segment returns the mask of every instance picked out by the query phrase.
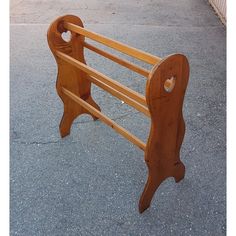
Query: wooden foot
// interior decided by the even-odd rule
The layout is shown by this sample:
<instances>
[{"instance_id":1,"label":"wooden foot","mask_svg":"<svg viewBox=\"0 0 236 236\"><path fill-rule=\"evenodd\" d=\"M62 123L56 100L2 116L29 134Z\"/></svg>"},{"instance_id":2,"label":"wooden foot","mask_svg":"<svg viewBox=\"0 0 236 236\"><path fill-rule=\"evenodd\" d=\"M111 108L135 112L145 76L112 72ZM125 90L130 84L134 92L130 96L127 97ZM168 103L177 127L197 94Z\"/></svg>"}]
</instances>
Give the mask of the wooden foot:
<instances>
[{"instance_id":1,"label":"wooden foot","mask_svg":"<svg viewBox=\"0 0 236 236\"><path fill-rule=\"evenodd\" d=\"M174 173L173 176L175 180L176 183L180 182L184 177L185 175L185 168L184 164L180 161L181 162L175 163Z\"/></svg>"},{"instance_id":2,"label":"wooden foot","mask_svg":"<svg viewBox=\"0 0 236 236\"><path fill-rule=\"evenodd\" d=\"M159 167L155 167L155 165L153 164L147 163L149 170L148 180L147 181L139 202L139 212L141 213L145 211L150 205L152 199L157 189L163 181L167 179L169 177L174 177L176 183L180 181L184 178L185 172L185 168L184 164L180 161L171 165L169 164L171 163L163 161L165 162L164 163L160 163Z\"/></svg>"},{"instance_id":3,"label":"wooden foot","mask_svg":"<svg viewBox=\"0 0 236 236\"><path fill-rule=\"evenodd\" d=\"M149 208L151 201L155 193L155 192L159 186L167 177L163 176L162 176L156 172L149 172L149 174L148 179L142 194L140 198L139 205L139 211L140 213L144 212L147 208Z\"/></svg>"},{"instance_id":4,"label":"wooden foot","mask_svg":"<svg viewBox=\"0 0 236 236\"><path fill-rule=\"evenodd\" d=\"M72 113L67 111L67 113L65 110L63 115L59 126L60 134L62 138L70 134L70 130L73 122L74 120L77 116L78 115L72 115Z\"/></svg>"},{"instance_id":5,"label":"wooden foot","mask_svg":"<svg viewBox=\"0 0 236 236\"><path fill-rule=\"evenodd\" d=\"M98 118L92 114L87 110L84 109L77 104L73 104L73 106L69 105L64 105L64 111L59 127L60 133L62 138L70 134L70 130L73 122L79 115L84 114L88 114L92 116L93 120L97 120ZM85 101L91 105L98 110L101 111L100 107L97 104L92 98L90 95ZM71 100L70 103L68 104L71 104Z\"/></svg>"}]
</instances>

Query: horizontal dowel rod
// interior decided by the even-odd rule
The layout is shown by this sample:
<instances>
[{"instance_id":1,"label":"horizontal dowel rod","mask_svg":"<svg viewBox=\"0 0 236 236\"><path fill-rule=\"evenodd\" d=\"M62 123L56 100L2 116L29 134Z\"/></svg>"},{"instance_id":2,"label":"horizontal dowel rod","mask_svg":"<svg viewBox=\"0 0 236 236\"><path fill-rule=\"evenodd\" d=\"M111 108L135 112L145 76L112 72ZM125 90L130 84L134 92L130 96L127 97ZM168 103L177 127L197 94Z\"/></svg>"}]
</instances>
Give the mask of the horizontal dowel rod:
<instances>
[{"instance_id":1,"label":"horizontal dowel rod","mask_svg":"<svg viewBox=\"0 0 236 236\"><path fill-rule=\"evenodd\" d=\"M97 117L106 124L122 135L124 137L130 141L144 151L145 151L146 146L147 145L135 136L119 125L109 118L92 106L79 97L74 94L68 90L62 87L62 92L72 99L74 101L80 105L85 109L87 110L92 114Z\"/></svg>"},{"instance_id":2,"label":"horizontal dowel rod","mask_svg":"<svg viewBox=\"0 0 236 236\"><path fill-rule=\"evenodd\" d=\"M140 103L145 106L147 106L146 100L144 96L130 89L116 81L113 80L107 76L101 73L85 64L77 60L70 56L59 51L56 51L56 55L63 60L74 66L88 74L96 78L102 82L106 84L124 94L134 100Z\"/></svg>"},{"instance_id":3,"label":"horizontal dowel rod","mask_svg":"<svg viewBox=\"0 0 236 236\"><path fill-rule=\"evenodd\" d=\"M150 113L147 107L142 105L134 100L128 97L122 93L118 91L106 84L100 81L94 77L92 76L88 76L88 78L91 82L95 84L99 87L100 87L114 96L118 98L127 104L133 107L137 110L143 113L147 116L150 117Z\"/></svg>"},{"instance_id":4,"label":"horizontal dowel rod","mask_svg":"<svg viewBox=\"0 0 236 236\"><path fill-rule=\"evenodd\" d=\"M83 43L83 44L86 48L103 56L125 67L129 69L146 77L148 77L150 72L149 71L142 68L124 59L122 59L116 56L102 50L86 42Z\"/></svg>"},{"instance_id":5,"label":"horizontal dowel rod","mask_svg":"<svg viewBox=\"0 0 236 236\"><path fill-rule=\"evenodd\" d=\"M72 23L66 22L64 22L64 27L68 30L72 31L85 36L86 37L110 47L130 56L132 56L147 63L154 65L161 61L161 58L154 56L151 54L142 51L124 44L104 36L85 29Z\"/></svg>"}]
</instances>

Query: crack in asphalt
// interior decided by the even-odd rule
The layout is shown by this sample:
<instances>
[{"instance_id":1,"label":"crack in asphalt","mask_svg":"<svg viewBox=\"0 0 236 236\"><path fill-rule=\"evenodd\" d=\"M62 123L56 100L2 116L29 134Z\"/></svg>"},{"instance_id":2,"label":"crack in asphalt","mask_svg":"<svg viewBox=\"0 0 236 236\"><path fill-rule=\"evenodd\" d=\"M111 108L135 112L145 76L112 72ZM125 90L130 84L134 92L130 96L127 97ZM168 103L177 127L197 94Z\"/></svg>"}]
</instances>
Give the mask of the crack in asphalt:
<instances>
[{"instance_id":1,"label":"crack in asphalt","mask_svg":"<svg viewBox=\"0 0 236 236\"><path fill-rule=\"evenodd\" d=\"M28 141L15 141L14 139L10 142L12 143L26 145L43 145L56 144L61 142L61 144L68 144L60 141L62 140L62 139L47 141L46 142L40 141L26 142ZM118 120L122 119L132 114L136 114L140 112L137 111L135 112L131 112L117 117L112 119L113 120L115 121ZM88 120L90 121L74 122L74 124L87 123L95 122L92 120ZM76 143L79 141L72 141L69 143Z\"/></svg>"}]
</instances>

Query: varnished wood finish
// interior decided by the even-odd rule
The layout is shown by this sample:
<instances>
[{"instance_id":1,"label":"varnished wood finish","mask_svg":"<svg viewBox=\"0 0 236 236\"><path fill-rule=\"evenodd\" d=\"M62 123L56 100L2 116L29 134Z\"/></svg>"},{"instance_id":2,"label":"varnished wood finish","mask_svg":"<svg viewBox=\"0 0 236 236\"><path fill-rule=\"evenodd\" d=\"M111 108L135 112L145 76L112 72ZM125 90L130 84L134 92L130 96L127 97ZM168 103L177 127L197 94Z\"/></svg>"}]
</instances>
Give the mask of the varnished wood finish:
<instances>
[{"instance_id":1,"label":"varnished wood finish","mask_svg":"<svg viewBox=\"0 0 236 236\"><path fill-rule=\"evenodd\" d=\"M63 60L67 62L71 65L73 65L79 69L92 76L107 84L113 88L119 91L140 103L146 106L146 100L144 96L132 90L116 81L115 81L107 76L85 64L77 60L70 56L66 55L66 54L59 51L56 51L56 55Z\"/></svg>"},{"instance_id":2,"label":"varnished wood finish","mask_svg":"<svg viewBox=\"0 0 236 236\"><path fill-rule=\"evenodd\" d=\"M103 44L109 47L117 50L123 53L133 57L150 64L154 65L159 62L161 58L154 56L150 54L137 49L124 44L112 39L106 37L83 28L75 24L68 22L64 21L64 27L69 30L85 36L86 37Z\"/></svg>"},{"instance_id":3,"label":"varnished wood finish","mask_svg":"<svg viewBox=\"0 0 236 236\"><path fill-rule=\"evenodd\" d=\"M62 88L63 93L70 97L70 98L76 102L92 114L96 117L97 117L106 124L112 128L117 132L137 146L144 151L145 151L146 144L144 143L139 139L135 136L119 125L103 114L95 108L88 103L86 102L82 99L70 92L69 90Z\"/></svg>"},{"instance_id":4,"label":"varnished wood finish","mask_svg":"<svg viewBox=\"0 0 236 236\"><path fill-rule=\"evenodd\" d=\"M148 109L147 106L144 106L139 103L135 100L125 95L118 90L115 89L111 87L105 83L104 83L92 76L89 76L88 78L91 82L95 84L99 87L103 89L111 94L121 100L125 103L133 107L137 110L141 112L147 116L150 117L150 114Z\"/></svg>"},{"instance_id":5,"label":"varnished wood finish","mask_svg":"<svg viewBox=\"0 0 236 236\"><path fill-rule=\"evenodd\" d=\"M168 177L174 177L176 182L179 182L184 176L185 172L185 168L182 162L181 162L179 154L185 131L185 125L182 112L183 101L189 77L189 66L186 57L180 54L175 54L168 57L155 66L152 71L147 82L146 89L146 95L148 107L151 115L151 128L146 148L145 157L146 164L147 164L149 173L147 182L139 202L139 211L142 212L149 207L152 198L159 185ZM165 81L175 76L175 85L173 89L170 93L166 91L164 87Z\"/></svg>"},{"instance_id":6,"label":"varnished wood finish","mask_svg":"<svg viewBox=\"0 0 236 236\"><path fill-rule=\"evenodd\" d=\"M71 91L78 96L82 98L91 105L100 111L100 108L91 97L91 82L87 79L88 75L82 71L72 65L68 63L63 63L65 62L56 55L58 51L66 54L78 61L84 64L86 64L84 57L82 42L84 41L84 37L72 32L71 40L69 42L65 42L61 37L62 33L68 31L62 26L61 22L65 21L72 22L83 28L83 23L77 16L68 15L59 18L50 25L47 35L48 39L48 43L51 50L56 60L58 67L58 71L56 87L58 94L62 100L64 104L64 112L60 124L60 133L62 137L66 136L70 133L70 129L73 122L79 115L86 113L92 115L93 119L97 119L97 117L93 115L86 110L75 102L66 96L61 90L62 87L66 88Z\"/></svg>"},{"instance_id":7,"label":"varnished wood finish","mask_svg":"<svg viewBox=\"0 0 236 236\"><path fill-rule=\"evenodd\" d=\"M141 213L148 208L155 192L160 184L168 177L173 177L177 183L184 177L185 171L184 165L180 159L180 150L183 140L185 132L185 125L182 112L183 101L188 82L189 72L189 67L187 59L184 55L178 54L171 55L163 59L144 52L98 34L84 29L81 20L77 17L71 15L67 15L59 18L50 25L48 32L48 44L56 60L58 67L58 72L56 88L58 93L64 104L64 113L60 125L60 132L62 137L68 135L73 121L78 115L86 113L91 115L94 119L98 118L141 149L145 152L145 159L148 169L148 178L139 202L139 210ZM98 106L92 98L91 93L91 83L93 83L134 108L151 118L151 127L147 145L142 141L122 127L103 114ZM147 77L146 92L144 96L111 79L107 76L87 65L84 56L84 48L87 48L127 68ZM85 42L84 36L131 56L154 65L153 69L150 72L127 61L104 51L92 45ZM65 42L62 38L62 33L68 30L72 31L72 37L69 42Z\"/></svg>"},{"instance_id":8,"label":"varnished wood finish","mask_svg":"<svg viewBox=\"0 0 236 236\"><path fill-rule=\"evenodd\" d=\"M87 43L88 42L84 42L83 44L86 48L103 56L125 67L139 74L143 75L143 76L148 78L150 71L144 69L124 59L122 59L116 56L102 50L92 45Z\"/></svg>"}]
</instances>

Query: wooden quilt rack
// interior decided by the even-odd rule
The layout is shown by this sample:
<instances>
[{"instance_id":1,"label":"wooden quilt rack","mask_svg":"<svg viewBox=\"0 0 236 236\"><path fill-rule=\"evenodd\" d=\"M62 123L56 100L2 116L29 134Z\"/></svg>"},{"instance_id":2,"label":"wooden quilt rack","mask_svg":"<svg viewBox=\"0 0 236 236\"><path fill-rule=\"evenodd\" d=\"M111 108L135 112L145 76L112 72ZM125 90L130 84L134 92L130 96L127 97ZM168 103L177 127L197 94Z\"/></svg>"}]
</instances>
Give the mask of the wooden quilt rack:
<instances>
[{"instance_id":1,"label":"wooden quilt rack","mask_svg":"<svg viewBox=\"0 0 236 236\"><path fill-rule=\"evenodd\" d=\"M185 125L182 112L183 102L189 76L189 66L187 58L183 55L179 54L174 54L162 59L114 40L108 38L88 30L83 27L83 23L78 17L71 15L67 15L58 18L50 25L47 35L49 46L56 60L58 67L58 73L56 87L58 93L64 104L64 113L60 123L60 133L63 138L69 134L72 123L78 116L85 113L91 115L94 120L99 119L115 130L144 151L145 155L145 159L148 169L148 178L139 202L139 212L141 213L150 206L151 201L154 194L159 185L168 177L174 177L175 181L178 182L185 177L185 167L180 158L180 150L185 132ZM93 83L144 114L151 119L151 127L149 137L146 144L135 136L106 116L102 113L100 108L93 99L91 95L91 83ZM147 78L146 87L146 97L113 80L107 76L92 68L86 64L84 56L84 47L107 58ZM149 71L134 64L102 50L86 42L85 37L91 39L111 48L147 63L153 65L153 68ZM69 42L64 41L61 33L71 31L71 38Z\"/></svg>"}]
</instances>

